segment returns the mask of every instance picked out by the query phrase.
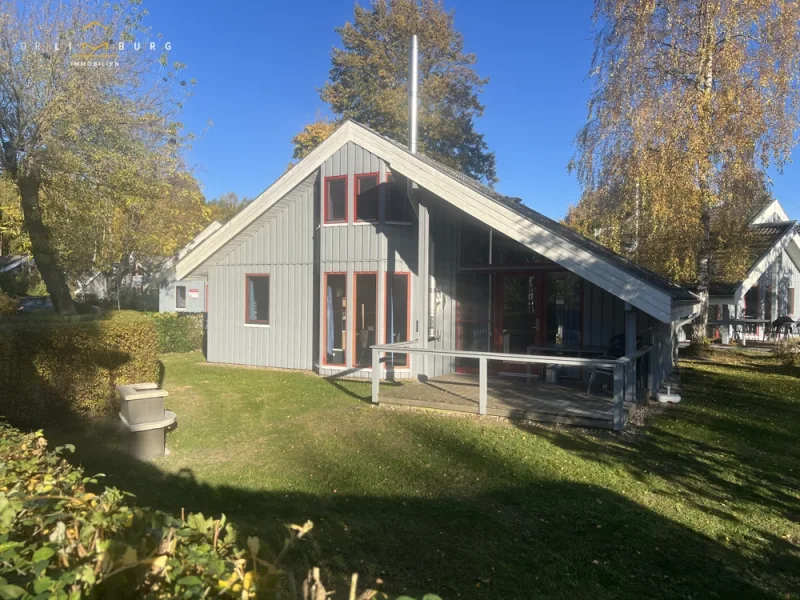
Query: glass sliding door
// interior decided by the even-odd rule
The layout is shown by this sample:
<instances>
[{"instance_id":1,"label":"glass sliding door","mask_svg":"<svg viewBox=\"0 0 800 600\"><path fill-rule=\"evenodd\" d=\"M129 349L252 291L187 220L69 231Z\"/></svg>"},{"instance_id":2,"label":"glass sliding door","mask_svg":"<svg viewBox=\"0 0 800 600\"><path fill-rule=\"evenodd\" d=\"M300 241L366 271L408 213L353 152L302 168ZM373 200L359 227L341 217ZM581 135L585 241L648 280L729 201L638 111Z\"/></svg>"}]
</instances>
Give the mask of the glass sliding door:
<instances>
[{"instance_id":1,"label":"glass sliding door","mask_svg":"<svg viewBox=\"0 0 800 600\"><path fill-rule=\"evenodd\" d=\"M346 362L347 338L346 332L347 320L347 306L346 273L325 273L325 295L326 299L325 314L325 365L345 366Z\"/></svg>"},{"instance_id":2,"label":"glass sliding door","mask_svg":"<svg viewBox=\"0 0 800 600\"><path fill-rule=\"evenodd\" d=\"M541 345L540 325L541 317L540 313L541 273L498 273L496 282L494 334L494 351L513 354L527 354L529 346ZM525 370L525 367L515 363L502 365L502 370L516 372Z\"/></svg>"},{"instance_id":3,"label":"glass sliding door","mask_svg":"<svg viewBox=\"0 0 800 600\"><path fill-rule=\"evenodd\" d=\"M354 284L355 291L354 366L370 367L372 363L372 352L369 348L376 344L377 315L377 273L356 273Z\"/></svg>"},{"instance_id":4,"label":"glass sliding door","mask_svg":"<svg viewBox=\"0 0 800 600\"><path fill-rule=\"evenodd\" d=\"M386 273L386 319L385 344L409 341L410 331L410 298L409 273ZM402 367L408 367L408 354L393 353L386 356L387 366Z\"/></svg>"},{"instance_id":5,"label":"glass sliding door","mask_svg":"<svg viewBox=\"0 0 800 600\"><path fill-rule=\"evenodd\" d=\"M486 352L490 350L491 328L491 275L487 273L459 273L457 281L457 295L458 299L456 321L456 346L457 350L480 351ZM469 372L478 368L478 361L473 359L456 358L457 370Z\"/></svg>"},{"instance_id":6,"label":"glass sliding door","mask_svg":"<svg viewBox=\"0 0 800 600\"><path fill-rule=\"evenodd\" d=\"M547 273L547 320L546 343L550 345L561 345L574 347L581 346L583 341L582 330L582 279L573 273L563 271Z\"/></svg>"}]
</instances>

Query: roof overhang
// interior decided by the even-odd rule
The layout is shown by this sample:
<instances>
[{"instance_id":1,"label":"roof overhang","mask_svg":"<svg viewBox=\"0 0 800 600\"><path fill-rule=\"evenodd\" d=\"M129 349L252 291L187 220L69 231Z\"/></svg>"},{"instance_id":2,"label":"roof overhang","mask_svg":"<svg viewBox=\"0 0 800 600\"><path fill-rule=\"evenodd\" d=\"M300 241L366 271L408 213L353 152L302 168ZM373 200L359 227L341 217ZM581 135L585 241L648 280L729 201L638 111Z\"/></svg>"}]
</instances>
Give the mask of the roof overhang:
<instances>
[{"instance_id":1,"label":"roof overhang","mask_svg":"<svg viewBox=\"0 0 800 600\"><path fill-rule=\"evenodd\" d=\"M186 278L199 269L207 272L210 265L203 266L221 248L236 239L239 234L308 177L336 150L348 142L352 142L381 157L390 167L445 201L612 294L644 312L665 323L673 322L673 297L650 283L516 212L509 207L495 201L454 177L440 171L398 145L351 121L347 121L304 159L281 177L205 243L179 261L176 266L177 279ZM682 314L687 311L681 308L677 311Z\"/></svg>"}]
</instances>

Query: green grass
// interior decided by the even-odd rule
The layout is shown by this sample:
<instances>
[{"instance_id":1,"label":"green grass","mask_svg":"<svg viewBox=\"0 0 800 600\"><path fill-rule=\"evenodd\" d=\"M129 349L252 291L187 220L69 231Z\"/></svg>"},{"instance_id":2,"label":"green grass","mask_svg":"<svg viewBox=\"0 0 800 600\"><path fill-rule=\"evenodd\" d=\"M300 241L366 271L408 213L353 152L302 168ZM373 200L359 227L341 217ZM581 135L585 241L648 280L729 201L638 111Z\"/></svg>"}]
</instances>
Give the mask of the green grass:
<instances>
[{"instance_id":1,"label":"green grass","mask_svg":"<svg viewBox=\"0 0 800 600\"><path fill-rule=\"evenodd\" d=\"M329 381L299 373L206 365L198 354L164 356L168 406L179 414L179 428L168 436L172 455L153 464L138 464L123 455L106 429L68 428L46 432L54 443L73 441L87 470L106 472L108 482L136 493L140 503L175 511L225 512L242 534L254 532L278 543L285 523L314 520L314 533L292 556L297 571L319 564L340 590L353 570L367 583L381 577L388 592L438 592L445 598L799 598L800 568L800 370L780 367L764 354L716 353L718 362L685 363L682 404L651 418L645 431L624 436L553 427L522 428L514 424L370 407L368 383Z\"/></svg>"}]
</instances>

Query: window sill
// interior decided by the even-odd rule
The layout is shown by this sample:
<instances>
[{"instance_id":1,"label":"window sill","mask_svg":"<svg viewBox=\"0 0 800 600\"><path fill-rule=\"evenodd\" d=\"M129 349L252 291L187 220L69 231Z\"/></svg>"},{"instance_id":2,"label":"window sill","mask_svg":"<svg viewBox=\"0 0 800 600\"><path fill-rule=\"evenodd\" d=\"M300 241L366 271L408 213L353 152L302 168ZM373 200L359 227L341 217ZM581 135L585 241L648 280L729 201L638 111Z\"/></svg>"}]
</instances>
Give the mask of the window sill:
<instances>
[{"instance_id":1,"label":"window sill","mask_svg":"<svg viewBox=\"0 0 800 600\"><path fill-rule=\"evenodd\" d=\"M392 221L388 220L384 222L387 225L402 225L406 226L411 225L411 221Z\"/></svg>"},{"instance_id":2,"label":"window sill","mask_svg":"<svg viewBox=\"0 0 800 600\"><path fill-rule=\"evenodd\" d=\"M325 227L336 227L347 226L349 223L345 221L337 221L333 222L327 222L323 223L324 228Z\"/></svg>"},{"instance_id":3,"label":"window sill","mask_svg":"<svg viewBox=\"0 0 800 600\"><path fill-rule=\"evenodd\" d=\"M370 221L360 220L356 220L353 225L378 225L380 221L376 220Z\"/></svg>"},{"instance_id":4,"label":"window sill","mask_svg":"<svg viewBox=\"0 0 800 600\"><path fill-rule=\"evenodd\" d=\"M263 328L269 328L270 324L250 323L244 323L244 327Z\"/></svg>"}]
</instances>

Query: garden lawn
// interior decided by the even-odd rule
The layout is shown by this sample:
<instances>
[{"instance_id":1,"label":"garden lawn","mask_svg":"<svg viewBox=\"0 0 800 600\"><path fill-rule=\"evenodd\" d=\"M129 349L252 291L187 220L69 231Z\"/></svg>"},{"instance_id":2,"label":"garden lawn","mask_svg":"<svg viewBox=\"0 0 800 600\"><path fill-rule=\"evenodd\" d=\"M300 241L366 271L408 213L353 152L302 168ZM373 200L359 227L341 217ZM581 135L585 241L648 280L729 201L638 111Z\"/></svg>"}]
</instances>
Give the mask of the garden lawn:
<instances>
[{"instance_id":1,"label":"garden lawn","mask_svg":"<svg viewBox=\"0 0 800 600\"><path fill-rule=\"evenodd\" d=\"M53 443L75 442L77 458L92 472L105 472L107 482L135 493L140 503L175 511L225 512L242 535L255 533L277 546L286 523L314 520L312 536L293 551L292 564L299 574L314 563L341 591L353 570L367 583L380 578L386 591L416 594L432 590L445 598L800 598L800 369L780 367L766 355L716 352L714 362L684 362L683 403L651 418L646 430L620 435L554 427L522 427L509 423L373 407L368 403L369 383L329 381L303 373L207 365L199 354L163 356L168 406L179 414L179 428L167 437L171 455L152 464L138 464L120 452L116 434L98 426L46 431Z\"/></svg>"}]
</instances>

